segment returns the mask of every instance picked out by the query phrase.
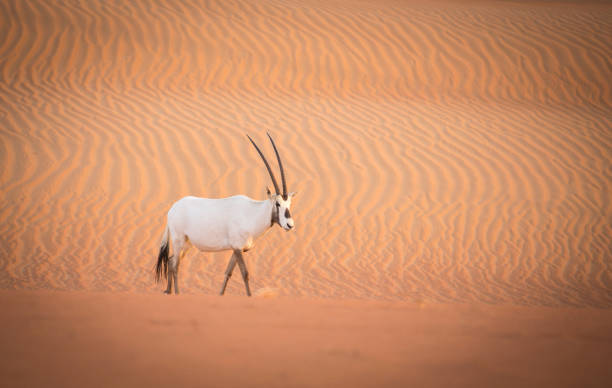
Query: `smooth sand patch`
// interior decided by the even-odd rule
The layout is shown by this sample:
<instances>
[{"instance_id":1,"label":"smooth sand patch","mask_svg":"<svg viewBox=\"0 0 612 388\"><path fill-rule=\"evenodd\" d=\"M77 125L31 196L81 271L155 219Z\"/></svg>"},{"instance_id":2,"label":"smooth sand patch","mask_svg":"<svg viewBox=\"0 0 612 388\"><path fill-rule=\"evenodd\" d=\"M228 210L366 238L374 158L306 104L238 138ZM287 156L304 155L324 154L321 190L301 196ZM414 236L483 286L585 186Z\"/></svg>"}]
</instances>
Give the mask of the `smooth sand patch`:
<instances>
[{"instance_id":1,"label":"smooth sand patch","mask_svg":"<svg viewBox=\"0 0 612 388\"><path fill-rule=\"evenodd\" d=\"M3 311L0 358L0 371L5 386L93 386L190 386L305 387L336 386L365 387L446 386L477 387L606 386L612 376L612 311L589 309L446 304L416 305L412 303L281 298L273 299L201 296L169 296L117 293L0 291L0 306Z\"/></svg>"}]
</instances>

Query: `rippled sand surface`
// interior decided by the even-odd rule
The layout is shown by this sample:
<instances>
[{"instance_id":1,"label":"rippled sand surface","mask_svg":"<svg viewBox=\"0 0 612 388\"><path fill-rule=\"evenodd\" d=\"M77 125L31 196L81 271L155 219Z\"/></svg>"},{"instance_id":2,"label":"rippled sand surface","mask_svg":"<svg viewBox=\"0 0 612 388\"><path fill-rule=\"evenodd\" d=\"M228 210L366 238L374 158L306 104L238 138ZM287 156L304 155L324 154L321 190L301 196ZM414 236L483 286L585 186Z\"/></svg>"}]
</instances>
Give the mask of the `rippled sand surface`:
<instances>
[{"instance_id":1,"label":"rippled sand surface","mask_svg":"<svg viewBox=\"0 0 612 388\"><path fill-rule=\"evenodd\" d=\"M249 133L273 156L264 134L268 129L275 138L286 166L289 189L299 191L292 208L297 228L288 234L275 227L246 256L253 289L265 295L398 300L410 302L476 302L530 305L612 307L612 62L612 7L604 3L494 2L430 2L268 1L248 2L52 1L0 1L0 288L6 290L39 290L161 292L152 275L167 211L175 200L187 195L222 197L240 193L262 200L270 178L244 133ZM180 268L183 293L217 294L230 253L203 254L191 249ZM228 295L245 293L237 275L228 285Z\"/></svg>"}]
</instances>

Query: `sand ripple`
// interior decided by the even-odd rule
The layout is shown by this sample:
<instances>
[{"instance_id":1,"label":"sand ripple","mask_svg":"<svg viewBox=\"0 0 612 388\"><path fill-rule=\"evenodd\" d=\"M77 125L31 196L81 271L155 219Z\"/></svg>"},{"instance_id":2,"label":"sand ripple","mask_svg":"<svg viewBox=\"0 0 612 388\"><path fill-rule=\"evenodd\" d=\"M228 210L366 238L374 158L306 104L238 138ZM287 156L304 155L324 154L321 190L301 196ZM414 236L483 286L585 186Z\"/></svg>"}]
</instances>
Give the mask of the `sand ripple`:
<instances>
[{"instance_id":1,"label":"sand ripple","mask_svg":"<svg viewBox=\"0 0 612 388\"><path fill-rule=\"evenodd\" d=\"M299 191L294 207L297 229L289 234L276 230L264 237L247 257L254 289L271 289L280 295L399 299L413 301L477 301L545 305L612 306L612 97L611 93L612 7L605 5L567 5L486 3L448 4L385 2L374 5L340 1L174 2L164 5L145 1L0 1L0 289L157 290L151 272L167 211L173 201L187 194L214 197L241 193L263 199L268 177L244 135L247 131L265 145L264 130L273 132L285 161L290 189ZM229 253L204 254L191 251L180 269L184 292L215 293L219 287ZM234 278L227 292L242 294L242 285Z\"/></svg>"}]
</instances>

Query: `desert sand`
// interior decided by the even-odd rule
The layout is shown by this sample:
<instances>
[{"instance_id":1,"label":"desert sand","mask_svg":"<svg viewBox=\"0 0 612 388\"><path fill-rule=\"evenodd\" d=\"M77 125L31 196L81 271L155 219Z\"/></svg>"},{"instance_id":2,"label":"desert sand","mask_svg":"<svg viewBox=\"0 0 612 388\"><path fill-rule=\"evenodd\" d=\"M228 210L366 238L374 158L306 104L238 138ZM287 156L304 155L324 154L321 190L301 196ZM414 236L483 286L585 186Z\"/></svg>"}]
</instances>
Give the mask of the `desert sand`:
<instances>
[{"instance_id":1,"label":"desert sand","mask_svg":"<svg viewBox=\"0 0 612 388\"><path fill-rule=\"evenodd\" d=\"M0 336L6 356L0 364L0 372L7 386L141 387L325 387L336 386L359 387L464 387L595 387L608 385L612 376L610 361L612 354L612 311L606 309L529 307L471 304L416 305L399 302L324 299L280 298L273 299L190 295L172 298L146 294L36 291L0 291L0 304L12 313L4 318Z\"/></svg>"},{"instance_id":2,"label":"desert sand","mask_svg":"<svg viewBox=\"0 0 612 388\"><path fill-rule=\"evenodd\" d=\"M47 380L66 387L72 380L60 363L74 364L83 373L73 385L99 375L103 364L116 374L99 383L147 384L181 375L185 385L218 384L231 373L231 386L244 382L229 363L236 356L246 364L249 385L312 386L360 382L364 385L442 384L451 372L459 385L488 384L501 378L507 385L580 384L580 377L595 385L609 379L612 297L612 6L606 2L540 1L272 1L244 2L56 1L8 0L0 2L0 284L3 318L14 334L3 332L3 375L13 385L33 385ZM264 166L244 135L248 133L272 156L265 132L273 134L286 167L289 190L298 192L292 207L296 228L288 233L275 226L245 256L256 298L246 299L240 277L234 276L223 299L216 297L230 253L201 253L193 249L183 258L179 274L183 295L163 298L161 285L153 282L153 269L169 207L183 196L223 197L240 193L262 200L270 182ZM287 353L296 363L278 364L294 340L305 348ZM177 335L177 343L150 344L157 335ZM243 350L246 334L266 358ZM526 367L535 358L552 360L538 371ZM446 350L440 331L458 340ZM177 356L181 366L159 368ZM113 360L101 364L88 351ZM374 333L391 332L379 344ZM190 366L198 371L191 378L183 375ZM238 327L224 327L223 316ZM348 346L358 337L363 347Z\"/></svg>"}]
</instances>

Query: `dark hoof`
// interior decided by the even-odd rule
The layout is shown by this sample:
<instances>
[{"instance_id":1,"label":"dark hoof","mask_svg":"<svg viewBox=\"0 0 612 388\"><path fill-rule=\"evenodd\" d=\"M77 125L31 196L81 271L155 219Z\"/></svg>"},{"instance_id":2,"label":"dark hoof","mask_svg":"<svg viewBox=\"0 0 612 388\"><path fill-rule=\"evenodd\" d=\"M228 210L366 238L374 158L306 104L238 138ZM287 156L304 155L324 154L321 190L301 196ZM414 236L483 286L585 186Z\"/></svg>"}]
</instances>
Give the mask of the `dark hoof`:
<instances>
[{"instance_id":1,"label":"dark hoof","mask_svg":"<svg viewBox=\"0 0 612 388\"><path fill-rule=\"evenodd\" d=\"M165 290L163 293L167 295L170 295L171 293L171 291Z\"/></svg>"}]
</instances>

